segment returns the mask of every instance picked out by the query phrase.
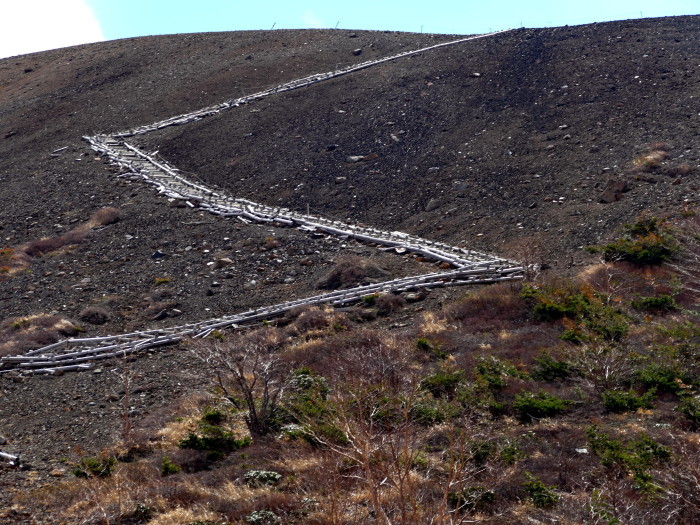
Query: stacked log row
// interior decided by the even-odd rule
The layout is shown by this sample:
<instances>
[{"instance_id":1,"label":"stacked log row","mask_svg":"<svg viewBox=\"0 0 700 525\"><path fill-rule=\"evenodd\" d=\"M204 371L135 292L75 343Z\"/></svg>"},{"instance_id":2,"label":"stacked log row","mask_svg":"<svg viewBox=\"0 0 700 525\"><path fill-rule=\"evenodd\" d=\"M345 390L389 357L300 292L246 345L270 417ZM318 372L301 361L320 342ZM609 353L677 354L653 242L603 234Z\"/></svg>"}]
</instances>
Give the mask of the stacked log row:
<instances>
[{"instance_id":1,"label":"stacked log row","mask_svg":"<svg viewBox=\"0 0 700 525\"><path fill-rule=\"evenodd\" d=\"M178 342L187 337L206 337L216 330L228 327L242 327L278 317L296 307L326 304L340 306L355 303L371 295L447 286L490 283L522 278L523 268L514 262L480 252L431 241L400 232L388 232L360 225L353 225L329 219L296 213L285 208L276 208L227 195L186 179L174 168L126 142L125 137L140 135L170 126L186 124L269 95L307 86L382 63L426 51L501 33L497 32L465 38L358 64L347 68L302 78L250 95L144 126L113 134L84 137L94 150L104 155L127 172L157 187L159 192L171 198L186 200L187 204L221 216L238 218L246 222L265 223L282 227L294 227L304 231L349 238L395 250L399 253L415 253L452 265L454 270L409 277L307 297L218 318L174 327L102 337L69 339L28 352L23 355L0 358L0 373L17 372L32 374L59 373L90 368L95 360L124 356L128 354ZM19 459L0 452L0 458Z\"/></svg>"}]
</instances>

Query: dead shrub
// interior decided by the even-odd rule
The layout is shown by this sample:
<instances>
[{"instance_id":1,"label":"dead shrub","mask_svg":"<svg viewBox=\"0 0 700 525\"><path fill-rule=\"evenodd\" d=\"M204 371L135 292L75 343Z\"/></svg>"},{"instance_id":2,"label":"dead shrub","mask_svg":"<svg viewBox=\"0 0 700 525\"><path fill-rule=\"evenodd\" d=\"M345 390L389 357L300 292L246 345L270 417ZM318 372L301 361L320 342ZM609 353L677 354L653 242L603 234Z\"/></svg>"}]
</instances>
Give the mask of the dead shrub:
<instances>
[{"instance_id":1,"label":"dead shrub","mask_svg":"<svg viewBox=\"0 0 700 525\"><path fill-rule=\"evenodd\" d=\"M101 325L107 323L110 319L110 313L103 308L92 306L94 307L88 307L82 310L79 315L80 320L95 325Z\"/></svg>"},{"instance_id":2,"label":"dead shrub","mask_svg":"<svg viewBox=\"0 0 700 525\"><path fill-rule=\"evenodd\" d=\"M54 237L32 241L21 247L22 251L32 258L53 252L67 245L78 244L82 243L86 237L85 233L77 230L73 230L61 236Z\"/></svg>"},{"instance_id":3,"label":"dead shrub","mask_svg":"<svg viewBox=\"0 0 700 525\"><path fill-rule=\"evenodd\" d=\"M668 152L672 149L671 147L668 143L664 142L655 142L651 144L650 144L648 149L651 151L657 151Z\"/></svg>"},{"instance_id":4,"label":"dead shrub","mask_svg":"<svg viewBox=\"0 0 700 525\"><path fill-rule=\"evenodd\" d=\"M387 293L376 298L374 302L374 306L380 316L387 316L394 312L401 310L407 304L405 299L400 295L391 293Z\"/></svg>"},{"instance_id":5,"label":"dead shrub","mask_svg":"<svg viewBox=\"0 0 700 525\"><path fill-rule=\"evenodd\" d=\"M389 272L381 268L371 261L357 256L349 256L340 258L332 269L323 277L318 281L317 286L319 288L332 290L362 285L387 279L391 276Z\"/></svg>"},{"instance_id":6,"label":"dead shrub","mask_svg":"<svg viewBox=\"0 0 700 525\"><path fill-rule=\"evenodd\" d=\"M79 327L67 319L56 315L34 315L32 316L9 318L0 323L0 356L19 354L57 342L61 336L70 336L75 335L80 331Z\"/></svg>"},{"instance_id":7,"label":"dead shrub","mask_svg":"<svg viewBox=\"0 0 700 525\"><path fill-rule=\"evenodd\" d=\"M88 226L95 227L104 226L118 222L123 217L123 213L119 208L111 207L105 207L92 214L88 222Z\"/></svg>"},{"instance_id":8,"label":"dead shrub","mask_svg":"<svg viewBox=\"0 0 700 525\"><path fill-rule=\"evenodd\" d=\"M693 172L695 168L688 164L681 164L677 166L672 166L665 170L665 174L672 176L686 176Z\"/></svg>"},{"instance_id":9,"label":"dead shrub","mask_svg":"<svg viewBox=\"0 0 700 525\"><path fill-rule=\"evenodd\" d=\"M333 312L325 311L318 308L309 308L300 313L293 323L286 329L290 335L299 335L307 333L311 331L324 329L331 325L333 317Z\"/></svg>"},{"instance_id":10,"label":"dead shrub","mask_svg":"<svg viewBox=\"0 0 700 525\"><path fill-rule=\"evenodd\" d=\"M527 308L525 302L508 282L489 286L466 296L461 300L451 304L444 308L443 313L444 317L453 322L457 321L469 326L472 332L491 331L497 325L514 326L527 318Z\"/></svg>"}]
</instances>

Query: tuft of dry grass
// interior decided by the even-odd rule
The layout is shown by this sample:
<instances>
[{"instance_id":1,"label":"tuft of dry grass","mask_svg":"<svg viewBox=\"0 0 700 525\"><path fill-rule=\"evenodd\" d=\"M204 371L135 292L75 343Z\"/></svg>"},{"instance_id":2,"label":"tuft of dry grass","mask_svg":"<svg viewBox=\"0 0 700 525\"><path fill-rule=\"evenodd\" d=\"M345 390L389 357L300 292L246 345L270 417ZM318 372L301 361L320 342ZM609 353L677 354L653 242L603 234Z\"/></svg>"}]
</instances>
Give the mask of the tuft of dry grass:
<instances>
[{"instance_id":1,"label":"tuft of dry grass","mask_svg":"<svg viewBox=\"0 0 700 525\"><path fill-rule=\"evenodd\" d=\"M61 336L73 336L80 332L80 327L71 321L58 315L37 314L28 316L7 319L0 323L0 356L20 354L30 350L58 342Z\"/></svg>"},{"instance_id":2,"label":"tuft of dry grass","mask_svg":"<svg viewBox=\"0 0 700 525\"><path fill-rule=\"evenodd\" d=\"M122 219L123 213L119 208L111 207L104 207L92 214L85 226L92 228L109 225L117 222Z\"/></svg>"},{"instance_id":3,"label":"tuft of dry grass","mask_svg":"<svg viewBox=\"0 0 700 525\"><path fill-rule=\"evenodd\" d=\"M340 258L333 268L322 278L318 281L317 286L323 289L340 289L367 284L387 279L391 276L389 272L381 268L371 261L357 256L346 256Z\"/></svg>"}]
</instances>

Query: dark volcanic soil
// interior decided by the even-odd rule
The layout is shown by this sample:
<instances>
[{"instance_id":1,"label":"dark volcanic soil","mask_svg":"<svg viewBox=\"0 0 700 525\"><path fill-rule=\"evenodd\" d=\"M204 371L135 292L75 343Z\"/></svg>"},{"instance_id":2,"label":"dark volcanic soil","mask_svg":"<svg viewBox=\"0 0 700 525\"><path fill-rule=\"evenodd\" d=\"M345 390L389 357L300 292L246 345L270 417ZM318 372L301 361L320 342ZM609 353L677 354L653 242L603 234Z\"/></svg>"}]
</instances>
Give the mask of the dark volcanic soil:
<instances>
[{"instance_id":1,"label":"dark volcanic soil","mask_svg":"<svg viewBox=\"0 0 700 525\"><path fill-rule=\"evenodd\" d=\"M661 215L697 198L699 169L683 174L677 166L699 164L700 17L680 17L539 30L520 30L403 59L305 89L271 97L182 128L172 128L138 140L181 169L241 197L371 224L507 255L518 238L545 245L544 260L560 269L586 259L579 247L612 236L616 228L645 211ZM372 257L396 276L435 268L359 245L224 220L167 202L146 185L121 179L79 139L83 135L144 124L303 76L455 38L447 36L326 30L224 33L128 39L0 60L0 245L16 247L25 242L63 234L106 205L122 208L124 220L93 231L85 244L32 260L29 270L0 280L1 318L54 311L73 319L88 305L109 307L112 321L100 327L86 325L87 335L188 322L316 292L315 283L342 252ZM47 479L59 456L97 451L119 437L118 404L109 400L120 385L115 363L105 363L100 372L0 382L0 433L9 439L5 451L24 451L32 471L0 471L0 505L7 502L11 491ZM187 354L171 349L132 363L144 390L135 405L135 423L142 426L165 405L203 384ZM652 142L667 142L671 158L647 173L633 172L632 163ZM616 203L597 202L607 180L625 180L631 189ZM347 156L377 154L375 160L349 163ZM223 256L234 263L216 270L210 263ZM169 304L165 317L152 306L161 299ZM458 292L436 292L430 305ZM269 237L277 237L280 246L270 247Z\"/></svg>"}]
</instances>

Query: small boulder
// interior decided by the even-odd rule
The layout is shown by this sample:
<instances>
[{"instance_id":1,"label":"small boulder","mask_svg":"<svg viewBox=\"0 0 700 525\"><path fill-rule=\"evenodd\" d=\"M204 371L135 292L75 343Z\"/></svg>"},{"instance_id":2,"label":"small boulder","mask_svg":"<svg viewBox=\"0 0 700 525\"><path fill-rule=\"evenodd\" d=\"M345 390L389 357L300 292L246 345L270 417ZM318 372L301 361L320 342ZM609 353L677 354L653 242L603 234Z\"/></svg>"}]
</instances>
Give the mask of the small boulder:
<instances>
[{"instance_id":1,"label":"small boulder","mask_svg":"<svg viewBox=\"0 0 700 525\"><path fill-rule=\"evenodd\" d=\"M628 182L623 180L608 180L599 198L599 202L604 203L610 203L618 201L622 198L622 194L630 190Z\"/></svg>"},{"instance_id":2,"label":"small boulder","mask_svg":"<svg viewBox=\"0 0 700 525\"><path fill-rule=\"evenodd\" d=\"M430 199L425 208L425 212L430 212L440 207L441 203L439 199L432 198L434 199Z\"/></svg>"},{"instance_id":3,"label":"small boulder","mask_svg":"<svg viewBox=\"0 0 700 525\"><path fill-rule=\"evenodd\" d=\"M354 56L358 56L362 54L362 49L360 48L353 50L352 53Z\"/></svg>"}]
</instances>

